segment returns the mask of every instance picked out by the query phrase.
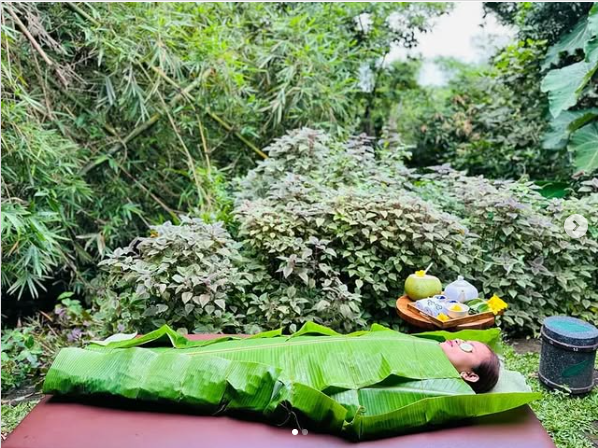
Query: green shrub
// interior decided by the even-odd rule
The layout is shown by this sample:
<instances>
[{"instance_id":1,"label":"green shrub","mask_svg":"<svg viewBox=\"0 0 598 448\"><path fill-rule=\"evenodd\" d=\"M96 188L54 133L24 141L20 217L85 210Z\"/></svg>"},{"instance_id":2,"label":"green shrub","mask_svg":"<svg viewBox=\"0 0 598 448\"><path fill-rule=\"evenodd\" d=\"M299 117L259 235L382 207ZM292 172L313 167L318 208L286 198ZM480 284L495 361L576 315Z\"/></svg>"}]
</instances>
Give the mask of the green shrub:
<instances>
[{"instance_id":1,"label":"green shrub","mask_svg":"<svg viewBox=\"0 0 598 448\"><path fill-rule=\"evenodd\" d=\"M27 319L23 326L13 329L2 329L2 392L23 387L32 383L35 387L40 385L38 378L46 372L57 353L63 347L76 345L81 346L89 340L104 336L99 327L90 314L79 301L70 299L71 293L65 293L60 296L60 304L56 306L53 312L41 314L36 318Z\"/></svg>"},{"instance_id":2,"label":"green shrub","mask_svg":"<svg viewBox=\"0 0 598 448\"><path fill-rule=\"evenodd\" d=\"M344 141L335 141L319 131L304 129L291 132L266 149L270 158L259 165L240 182L236 215L239 222L239 238L243 242L247 257L257 260L266 267L270 276L278 281L279 288L301 291L300 296L308 300L284 318L295 322L309 319L347 331L359 328L371 319L397 325L394 308L396 297L402 293L404 277L435 259L435 272L454 276L458 270L453 268L453 259L468 262L467 253L458 253L468 242L465 229L453 218L436 210L402 188L409 180L409 172L401 162L406 153L404 147L395 147L388 142L375 146L368 137L360 136Z\"/></svg>"},{"instance_id":3,"label":"green shrub","mask_svg":"<svg viewBox=\"0 0 598 448\"><path fill-rule=\"evenodd\" d=\"M343 306L342 313L334 313L327 319L313 312L316 304L321 308L326 297L330 300L335 297L358 300L355 294L351 294L344 285L332 280L323 286L322 292L289 283L284 284L273 276L259 260L247 258L239 243L234 242L220 224L207 224L196 218L181 217L181 224L176 226L169 223L153 228L153 237L136 239L128 249L118 249L101 264L107 269L107 275L98 279L102 286L98 293L96 318L106 322L108 331L132 330L146 332L166 323L177 326L181 331L207 332L241 332L250 333L289 325L292 330L307 320L314 320L341 327L349 315ZM352 313L360 310L352 304Z\"/></svg>"},{"instance_id":4,"label":"green shrub","mask_svg":"<svg viewBox=\"0 0 598 448\"><path fill-rule=\"evenodd\" d=\"M300 177L309 178L314 188L322 187L335 188L352 186L365 189L386 186L401 187L408 181L409 171L403 164L403 160L409 154L405 146L388 136L380 142L375 151L372 139L362 134L345 141L334 139L322 131L306 128L288 132L263 150L268 153L268 159L261 162L244 177L235 181L235 195L237 200L263 198L278 190L284 191L290 186L283 183L288 179Z\"/></svg>"},{"instance_id":5,"label":"green shrub","mask_svg":"<svg viewBox=\"0 0 598 448\"><path fill-rule=\"evenodd\" d=\"M400 161L405 151L387 144L378 147L362 137L340 142L314 129L295 130L268 147L270 158L239 180L234 213L237 243L221 227L184 217L181 226L159 226L154 237L139 239L104 262L110 272L106 284L110 292L99 297L108 321L146 331L167 322L190 331L253 331L289 326L291 331L308 319L345 331L358 329L373 321L395 326L401 324L394 311L396 298L402 294L405 277L433 262L432 271L447 283L461 273L477 285L485 298L497 293L511 305L502 319L512 332L530 333L537 331L543 317L562 312L596 322L598 272L595 262L598 253L596 193L590 191L574 200L547 200L531 183L492 181L479 177L468 177L443 165L430 174L417 175L406 169ZM591 221L588 235L576 241L564 233L562 221L572 213L581 213ZM209 292L203 280L211 275L221 283L217 291ZM217 244L213 243L215 231L220 236Z\"/></svg>"},{"instance_id":6,"label":"green shrub","mask_svg":"<svg viewBox=\"0 0 598 448\"><path fill-rule=\"evenodd\" d=\"M1 355L2 367L1 371L2 387L2 392L18 387L37 372L41 365L40 357L42 356L44 349L36 339L32 326L18 329L2 331L2 350Z\"/></svg>"},{"instance_id":7,"label":"green shrub","mask_svg":"<svg viewBox=\"0 0 598 448\"><path fill-rule=\"evenodd\" d=\"M288 283L313 290L323 301L314 310L316 320L328 322L336 316L344 315L347 329L359 325L358 317L373 318L396 324L394 302L403 290L404 278L414 270L435 261L434 272L446 278L455 277L461 265L469 261L467 246L469 242L465 228L454 218L438 211L420 199L404 191L362 192L356 189L326 190L319 192L297 183L291 183L287 189L289 196L258 200L246 203L237 210L240 223L239 234L251 255L269 267L269 273ZM353 300L344 294L331 297L326 288L332 283L347 286L346 293L352 290L356 295ZM298 193L303 186L305 195L298 197Z\"/></svg>"},{"instance_id":8,"label":"green shrub","mask_svg":"<svg viewBox=\"0 0 598 448\"><path fill-rule=\"evenodd\" d=\"M497 293L511 305L503 318L511 328L524 331L537 330L544 317L558 313L570 314L596 323L598 304L598 273L597 207L598 195L591 194L579 199L546 199L539 194L532 183L492 181L481 178L472 178L446 167L439 167L437 172L423 177L418 184L417 193L447 211L459 216L475 237L475 243L471 245L473 264L462 266L486 296ZM590 222L588 235L579 239L570 238L563 230L563 221L573 213L583 214Z\"/></svg>"},{"instance_id":9,"label":"green shrub","mask_svg":"<svg viewBox=\"0 0 598 448\"><path fill-rule=\"evenodd\" d=\"M134 240L128 248L118 249L100 264L105 267L108 274L104 290L99 301L100 311L99 318L142 332L149 331L165 323L192 331L236 331L240 325L241 304L238 300L245 291L244 287L249 284L246 271L240 269L244 262L239 252L239 244L234 241L220 223L208 224L197 218L181 217L181 225L173 225L169 222L152 228L152 236Z\"/></svg>"}]
</instances>

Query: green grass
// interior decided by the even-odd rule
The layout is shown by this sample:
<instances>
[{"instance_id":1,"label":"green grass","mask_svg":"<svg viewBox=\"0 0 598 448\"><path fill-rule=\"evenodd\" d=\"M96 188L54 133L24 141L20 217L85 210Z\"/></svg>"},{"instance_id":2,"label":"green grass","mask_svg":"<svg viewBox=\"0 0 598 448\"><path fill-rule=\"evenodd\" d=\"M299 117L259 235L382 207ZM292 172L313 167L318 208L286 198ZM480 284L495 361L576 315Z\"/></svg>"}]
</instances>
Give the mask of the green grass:
<instances>
[{"instance_id":1,"label":"green grass","mask_svg":"<svg viewBox=\"0 0 598 448\"><path fill-rule=\"evenodd\" d=\"M33 400L31 401L23 402L13 405L3 404L1 408L1 427L2 439L16 427L21 421L32 409L38 402L40 400Z\"/></svg>"},{"instance_id":2,"label":"green grass","mask_svg":"<svg viewBox=\"0 0 598 448\"><path fill-rule=\"evenodd\" d=\"M539 353L516 354L512 347L507 346L504 354L507 368L518 371L525 375L528 383L534 391L542 392L542 399L532 403L531 406L535 413L555 442L558 448L595 448L598 443L598 388L594 389L591 394L584 397L571 397L565 393L557 391L549 391L541 385L537 377L539 362Z\"/></svg>"}]
</instances>

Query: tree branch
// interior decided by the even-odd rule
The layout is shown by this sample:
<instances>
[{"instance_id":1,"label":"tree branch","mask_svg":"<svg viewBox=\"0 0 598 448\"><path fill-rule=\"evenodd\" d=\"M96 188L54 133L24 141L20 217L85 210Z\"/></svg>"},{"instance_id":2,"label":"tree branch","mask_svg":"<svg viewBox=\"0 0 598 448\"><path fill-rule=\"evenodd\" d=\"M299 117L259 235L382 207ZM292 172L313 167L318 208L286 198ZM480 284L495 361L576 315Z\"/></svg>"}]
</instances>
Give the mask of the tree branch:
<instances>
[{"instance_id":1,"label":"tree branch","mask_svg":"<svg viewBox=\"0 0 598 448\"><path fill-rule=\"evenodd\" d=\"M59 67L55 62L51 60L31 34L27 28L15 13L10 6L6 5L6 10L12 18L15 23L20 30L26 37L30 42L34 49L38 52L47 65L53 68L56 74L63 84L65 86L69 85L61 71Z\"/></svg>"}]
</instances>

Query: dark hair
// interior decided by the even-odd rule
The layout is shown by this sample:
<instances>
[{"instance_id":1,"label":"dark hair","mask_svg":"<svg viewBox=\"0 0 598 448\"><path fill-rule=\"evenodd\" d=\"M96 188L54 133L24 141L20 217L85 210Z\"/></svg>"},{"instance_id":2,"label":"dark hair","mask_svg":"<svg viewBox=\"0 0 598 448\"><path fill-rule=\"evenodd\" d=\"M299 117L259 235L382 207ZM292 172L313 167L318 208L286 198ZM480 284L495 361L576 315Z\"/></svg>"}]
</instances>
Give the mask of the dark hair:
<instances>
[{"instance_id":1,"label":"dark hair","mask_svg":"<svg viewBox=\"0 0 598 448\"><path fill-rule=\"evenodd\" d=\"M486 345L491 355L476 367L471 370L478 375L479 379L475 382L468 382L468 383L476 393L484 393L489 391L497 384L499 376L500 366L500 362L498 356Z\"/></svg>"}]
</instances>

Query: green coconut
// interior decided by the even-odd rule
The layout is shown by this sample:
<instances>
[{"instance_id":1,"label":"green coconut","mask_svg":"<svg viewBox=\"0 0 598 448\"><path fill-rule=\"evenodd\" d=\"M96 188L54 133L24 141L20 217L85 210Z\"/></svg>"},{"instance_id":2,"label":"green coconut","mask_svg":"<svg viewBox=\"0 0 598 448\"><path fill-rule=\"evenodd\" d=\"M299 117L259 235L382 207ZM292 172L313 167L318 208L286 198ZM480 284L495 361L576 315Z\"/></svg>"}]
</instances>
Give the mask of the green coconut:
<instances>
[{"instance_id":1,"label":"green coconut","mask_svg":"<svg viewBox=\"0 0 598 448\"><path fill-rule=\"evenodd\" d=\"M409 276L405 282L405 292L411 300L417 300L433 296L434 295L441 294L442 290L442 286L440 280L436 277L425 273L425 271L417 271L416 273Z\"/></svg>"}]
</instances>

